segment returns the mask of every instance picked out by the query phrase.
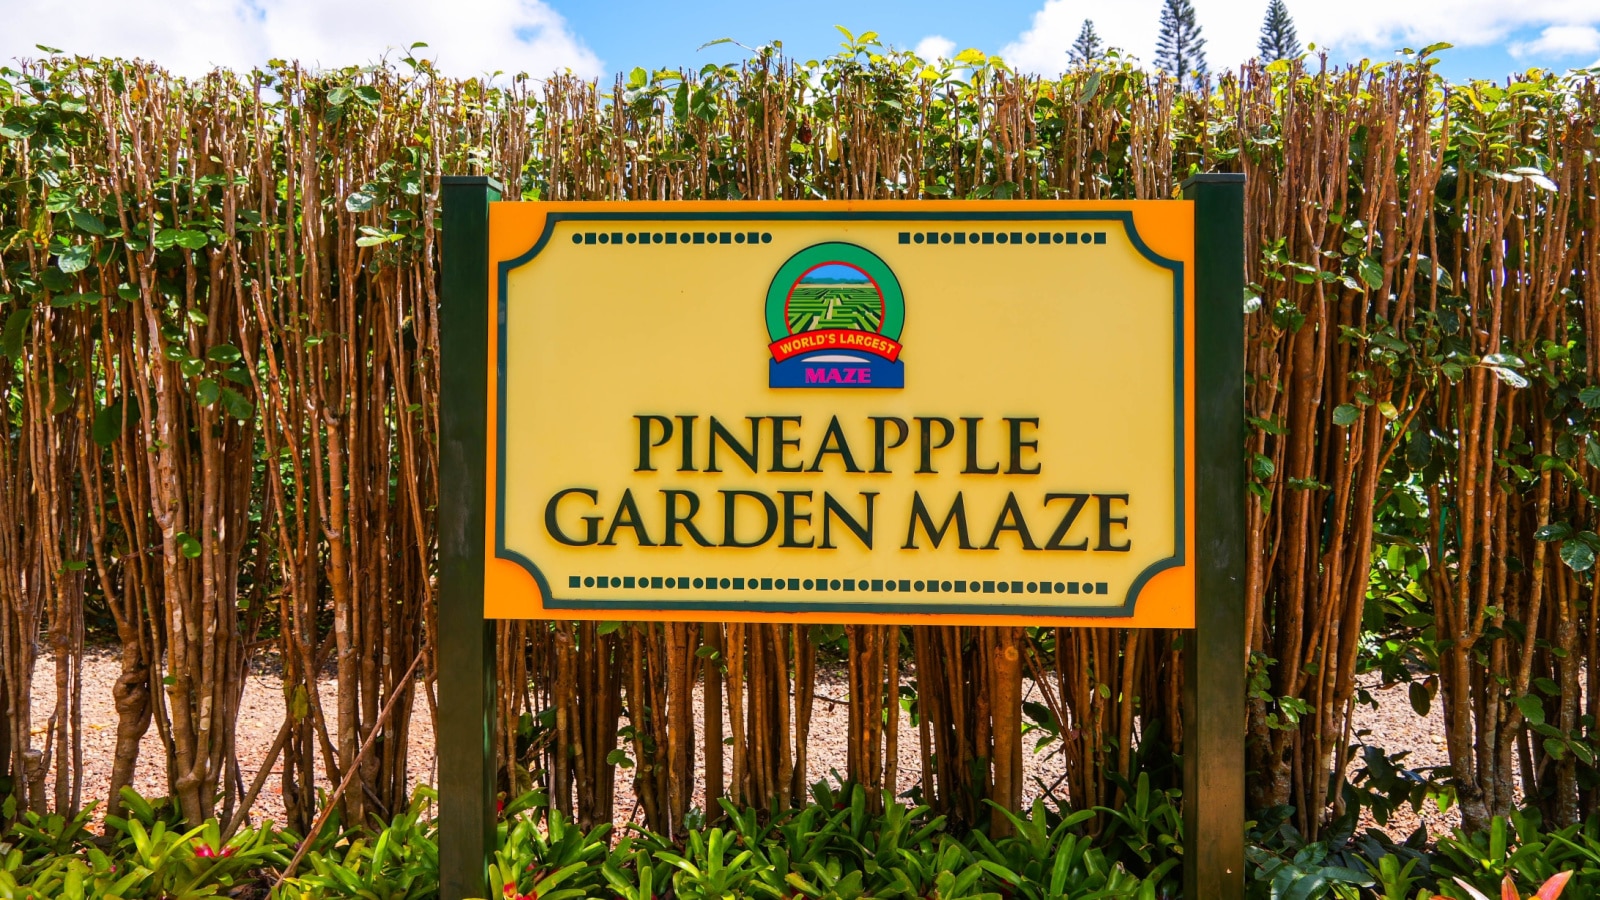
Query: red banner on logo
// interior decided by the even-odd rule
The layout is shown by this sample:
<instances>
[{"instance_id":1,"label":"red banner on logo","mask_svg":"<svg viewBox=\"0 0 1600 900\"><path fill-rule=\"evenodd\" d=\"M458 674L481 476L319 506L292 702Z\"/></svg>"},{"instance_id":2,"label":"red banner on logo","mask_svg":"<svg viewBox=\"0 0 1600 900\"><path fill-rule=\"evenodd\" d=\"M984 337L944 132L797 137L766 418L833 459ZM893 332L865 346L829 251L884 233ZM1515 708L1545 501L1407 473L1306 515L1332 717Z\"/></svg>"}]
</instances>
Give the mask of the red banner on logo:
<instances>
[{"instance_id":1,"label":"red banner on logo","mask_svg":"<svg viewBox=\"0 0 1600 900\"><path fill-rule=\"evenodd\" d=\"M854 351L866 352L895 362L901 349L901 344L880 334L852 329L830 329L805 332L785 337L768 345L775 361L781 362L803 353L825 350Z\"/></svg>"}]
</instances>

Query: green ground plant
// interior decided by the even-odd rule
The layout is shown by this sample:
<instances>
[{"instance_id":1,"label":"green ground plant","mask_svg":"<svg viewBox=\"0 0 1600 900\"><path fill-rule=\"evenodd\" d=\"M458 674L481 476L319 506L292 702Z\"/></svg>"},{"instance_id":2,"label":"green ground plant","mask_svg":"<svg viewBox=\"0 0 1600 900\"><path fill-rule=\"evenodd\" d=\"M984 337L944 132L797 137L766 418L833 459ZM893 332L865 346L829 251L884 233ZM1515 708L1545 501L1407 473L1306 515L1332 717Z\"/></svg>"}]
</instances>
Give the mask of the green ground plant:
<instances>
[{"instance_id":1,"label":"green ground plant","mask_svg":"<svg viewBox=\"0 0 1600 900\"><path fill-rule=\"evenodd\" d=\"M721 900L729 897L768 900L1165 900L1179 896L1178 870L1183 845L1176 793L1133 786L1122 806L1063 813L1040 801L1022 814L1001 811L1011 826L1004 836L960 826L922 806L890 804L880 813L870 812L862 787L818 784L811 804L776 815L721 802L721 815L677 843L637 826L584 828L534 793L508 803L490 869L494 900ZM434 792L422 787L406 809L381 827L343 829L335 821L312 841L300 871L281 878L302 837L268 822L244 828L224 842L214 820L187 831L170 827L171 807L128 795L129 817L107 821L102 834L94 834L88 813L73 818L25 816L0 839L0 900L181 900L223 896L289 900L427 900L439 894ZM1476 900L1485 893L1552 900L1565 887L1577 898L1600 894L1600 823L1545 831L1535 811L1495 820L1487 831L1444 838L1436 846L1397 844L1380 832L1332 834L1307 842L1281 813L1252 824L1247 881L1250 900Z\"/></svg>"}]
</instances>

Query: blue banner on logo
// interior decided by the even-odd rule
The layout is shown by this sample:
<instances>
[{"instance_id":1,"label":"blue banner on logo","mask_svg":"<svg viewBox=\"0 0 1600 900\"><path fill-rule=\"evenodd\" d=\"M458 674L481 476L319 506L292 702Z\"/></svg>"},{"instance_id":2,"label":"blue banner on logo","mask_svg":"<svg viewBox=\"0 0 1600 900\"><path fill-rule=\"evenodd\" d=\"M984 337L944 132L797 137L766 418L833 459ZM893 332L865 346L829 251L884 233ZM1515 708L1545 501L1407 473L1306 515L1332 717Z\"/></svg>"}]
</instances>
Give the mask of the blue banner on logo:
<instances>
[{"instance_id":1,"label":"blue banner on logo","mask_svg":"<svg viewBox=\"0 0 1600 900\"><path fill-rule=\"evenodd\" d=\"M820 387L900 389L904 387L904 366L902 361L891 361L870 355L829 350L791 358L782 362L769 360L769 386L773 388L816 388Z\"/></svg>"}]
</instances>

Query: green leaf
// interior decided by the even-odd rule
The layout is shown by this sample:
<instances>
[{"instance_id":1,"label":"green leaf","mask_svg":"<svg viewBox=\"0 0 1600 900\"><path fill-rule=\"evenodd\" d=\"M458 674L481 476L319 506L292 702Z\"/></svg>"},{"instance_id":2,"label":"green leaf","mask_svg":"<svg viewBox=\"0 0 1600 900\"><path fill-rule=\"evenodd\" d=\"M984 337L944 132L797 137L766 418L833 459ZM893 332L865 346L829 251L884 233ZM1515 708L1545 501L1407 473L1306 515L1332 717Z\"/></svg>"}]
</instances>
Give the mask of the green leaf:
<instances>
[{"instance_id":1,"label":"green leaf","mask_svg":"<svg viewBox=\"0 0 1600 900\"><path fill-rule=\"evenodd\" d=\"M14 360L20 360L23 344L32 314L32 308L25 307L14 311L7 317L3 329L0 329L0 356Z\"/></svg>"},{"instance_id":2,"label":"green leaf","mask_svg":"<svg viewBox=\"0 0 1600 900\"><path fill-rule=\"evenodd\" d=\"M113 442L121 429L122 421L122 406L120 402L116 402L98 411L92 423L91 436L95 443L103 447L108 446Z\"/></svg>"},{"instance_id":3,"label":"green leaf","mask_svg":"<svg viewBox=\"0 0 1600 900\"><path fill-rule=\"evenodd\" d=\"M1575 572L1586 572L1594 566L1595 558L1595 551L1584 542L1576 540L1569 540L1562 543L1559 553L1562 560Z\"/></svg>"},{"instance_id":4,"label":"green leaf","mask_svg":"<svg viewBox=\"0 0 1600 900\"><path fill-rule=\"evenodd\" d=\"M176 537L179 551L185 557L191 559L197 558L202 554L203 548L200 542L186 532L180 532Z\"/></svg>"},{"instance_id":5,"label":"green leaf","mask_svg":"<svg viewBox=\"0 0 1600 900\"><path fill-rule=\"evenodd\" d=\"M70 210L68 216L76 228L89 234L97 236L105 236L109 233L102 220L98 217L81 210Z\"/></svg>"},{"instance_id":6,"label":"green leaf","mask_svg":"<svg viewBox=\"0 0 1600 900\"><path fill-rule=\"evenodd\" d=\"M52 298L50 304L52 308L79 308L98 303L103 299L103 295L98 292L89 291L59 294Z\"/></svg>"},{"instance_id":7,"label":"green leaf","mask_svg":"<svg viewBox=\"0 0 1600 900\"><path fill-rule=\"evenodd\" d=\"M1528 387L1529 383L1528 379L1513 369L1502 366L1491 365L1487 366L1502 382L1511 387L1519 389Z\"/></svg>"},{"instance_id":8,"label":"green leaf","mask_svg":"<svg viewBox=\"0 0 1600 900\"><path fill-rule=\"evenodd\" d=\"M1358 273L1362 281L1369 289L1376 290L1382 286L1383 270L1381 264L1369 257L1364 257L1358 265Z\"/></svg>"},{"instance_id":9,"label":"green leaf","mask_svg":"<svg viewBox=\"0 0 1600 900\"><path fill-rule=\"evenodd\" d=\"M1262 431L1274 435L1284 435L1289 433L1287 427L1274 421L1257 417L1248 417L1248 422Z\"/></svg>"},{"instance_id":10,"label":"green leaf","mask_svg":"<svg viewBox=\"0 0 1600 900\"><path fill-rule=\"evenodd\" d=\"M231 416L241 421L250 419L253 414L253 404L240 393L232 388L223 388L221 400L224 410Z\"/></svg>"},{"instance_id":11,"label":"green leaf","mask_svg":"<svg viewBox=\"0 0 1600 900\"><path fill-rule=\"evenodd\" d=\"M354 89L353 94L358 100L368 106L376 108L381 105L381 95L375 86L362 86Z\"/></svg>"},{"instance_id":12,"label":"green leaf","mask_svg":"<svg viewBox=\"0 0 1600 900\"><path fill-rule=\"evenodd\" d=\"M1516 699L1516 705L1526 720L1535 725L1541 725L1545 723L1545 713L1543 705L1538 698L1531 695L1526 695Z\"/></svg>"},{"instance_id":13,"label":"green leaf","mask_svg":"<svg viewBox=\"0 0 1600 900\"><path fill-rule=\"evenodd\" d=\"M221 389L215 380L210 378L203 378L196 387L196 399L202 405L208 407L213 405L220 399Z\"/></svg>"},{"instance_id":14,"label":"green leaf","mask_svg":"<svg viewBox=\"0 0 1600 900\"><path fill-rule=\"evenodd\" d=\"M1453 281L1449 271L1442 266L1436 264L1434 275L1435 281L1446 291L1453 291Z\"/></svg>"},{"instance_id":15,"label":"green leaf","mask_svg":"<svg viewBox=\"0 0 1600 900\"><path fill-rule=\"evenodd\" d=\"M201 249L207 244L209 239L205 232L186 229L161 229L154 238L154 246L159 250L169 249L175 246L193 250Z\"/></svg>"},{"instance_id":16,"label":"green leaf","mask_svg":"<svg viewBox=\"0 0 1600 900\"><path fill-rule=\"evenodd\" d=\"M1252 460L1252 473L1256 478L1264 480L1272 477L1275 472L1275 465L1271 459L1261 454L1254 454Z\"/></svg>"},{"instance_id":17,"label":"green leaf","mask_svg":"<svg viewBox=\"0 0 1600 900\"><path fill-rule=\"evenodd\" d=\"M1409 698L1412 706L1417 715L1425 717L1429 714L1432 696L1426 686L1419 682L1412 682L1409 687Z\"/></svg>"},{"instance_id":18,"label":"green leaf","mask_svg":"<svg viewBox=\"0 0 1600 900\"><path fill-rule=\"evenodd\" d=\"M372 209L376 199L374 195L360 190L351 194L347 199L345 204L347 211L354 213L363 213Z\"/></svg>"},{"instance_id":19,"label":"green leaf","mask_svg":"<svg viewBox=\"0 0 1600 900\"><path fill-rule=\"evenodd\" d=\"M1335 408L1332 418L1335 425L1347 427L1355 423L1358 419L1360 414L1358 408L1350 404L1341 404Z\"/></svg>"},{"instance_id":20,"label":"green leaf","mask_svg":"<svg viewBox=\"0 0 1600 900\"><path fill-rule=\"evenodd\" d=\"M1560 522L1548 524L1537 529L1534 534L1535 539L1539 541L1548 541L1564 539L1572 534L1573 530L1569 523Z\"/></svg>"},{"instance_id":21,"label":"green leaf","mask_svg":"<svg viewBox=\"0 0 1600 900\"><path fill-rule=\"evenodd\" d=\"M1592 386L1582 389L1579 393L1579 399L1583 406L1587 408L1595 408L1600 407L1600 386Z\"/></svg>"},{"instance_id":22,"label":"green leaf","mask_svg":"<svg viewBox=\"0 0 1600 900\"><path fill-rule=\"evenodd\" d=\"M46 208L51 212L56 213L65 212L76 206L77 198L74 192L63 189L49 191L46 200Z\"/></svg>"},{"instance_id":23,"label":"green leaf","mask_svg":"<svg viewBox=\"0 0 1600 900\"><path fill-rule=\"evenodd\" d=\"M1081 105L1086 105L1092 100L1098 91L1100 86L1102 77L1100 71L1094 71L1086 81L1078 96L1078 103Z\"/></svg>"},{"instance_id":24,"label":"green leaf","mask_svg":"<svg viewBox=\"0 0 1600 900\"><path fill-rule=\"evenodd\" d=\"M217 345L209 349L206 354L208 359L225 364L230 364L240 359L242 355L239 349L233 345L225 343Z\"/></svg>"},{"instance_id":25,"label":"green leaf","mask_svg":"<svg viewBox=\"0 0 1600 900\"><path fill-rule=\"evenodd\" d=\"M87 268L91 259L91 248L86 245L74 245L61 250L58 254L58 264L61 271L67 274L73 274L82 271Z\"/></svg>"}]
</instances>

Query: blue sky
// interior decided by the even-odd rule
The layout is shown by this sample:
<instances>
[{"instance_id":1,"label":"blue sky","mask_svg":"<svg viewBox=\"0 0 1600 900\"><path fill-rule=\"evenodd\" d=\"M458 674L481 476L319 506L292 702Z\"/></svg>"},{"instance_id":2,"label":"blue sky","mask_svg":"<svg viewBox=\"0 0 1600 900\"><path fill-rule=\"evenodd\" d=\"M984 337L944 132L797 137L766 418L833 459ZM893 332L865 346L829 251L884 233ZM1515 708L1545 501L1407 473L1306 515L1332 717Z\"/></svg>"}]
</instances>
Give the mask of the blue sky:
<instances>
[{"instance_id":1,"label":"blue sky","mask_svg":"<svg viewBox=\"0 0 1600 900\"><path fill-rule=\"evenodd\" d=\"M864 282L868 280L864 272L853 266L846 264L831 263L816 267L803 274L803 280L812 281L839 281Z\"/></svg>"},{"instance_id":2,"label":"blue sky","mask_svg":"<svg viewBox=\"0 0 1600 900\"><path fill-rule=\"evenodd\" d=\"M762 4L707 0L686 11L686 5L638 2L599 3L553 0L552 4L598 56L613 68L695 65L735 60L747 51L727 45L696 51L705 42L728 36L750 47L780 38L787 52L802 59L817 58L837 51L841 37L834 25L841 25L857 33L875 29L886 44L915 49L930 38L943 39L957 51L971 46L989 53L1002 53L1033 27L1035 16L1047 5L1041 0L984 0L980 3L943 0L853 2L846 0L811 0L807 3ZM1600 0L1594 0L1593 15L1539 16L1526 23L1510 22L1503 35L1468 41L1440 54L1440 70L1452 79L1501 77L1536 65L1563 70L1600 62L1600 33L1585 47L1586 34L1579 30L1559 49L1532 48L1547 26L1600 25ZM1241 4L1194 2L1202 17L1209 6L1226 8L1201 25L1212 46L1212 66L1238 62L1221 45L1224 31L1246 37L1246 53L1255 43L1266 2ZM1390 42L1347 38L1342 32L1327 37L1340 39L1331 54L1338 60L1357 58L1389 59L1413 37L1398 29ZM1084 18L1108 18L1089 2L1057 5L1071 9L1069 44ZM1104 35L1116 28L1124 33L1139 28L1138 15L1130 27L1099 21L1096 28ZM1147 20L1152 44L1156 19L1152 8ZM1304 42L1315 27L1303 22L1299 27ZM1313 3L1289 1L1291 11ZM1432 38L1408 44L1415 47L1434 42ZM612 27L618 20L630 23L628 28Z\"/></svg>"},{"instance_id":3,"label":"blue sky","mask_svg":"<svg viewBox=\"0 0 1600 900\"><path fill-rule=\"evenodd\" d=\"M1022 70L1052 75L1065 65L1065 52L1085 18L1092 18L1105 41L1147 61L1151 57L1161 0L964 0L808 0L804 3L638 0L151 0L0 0L0 59L37 55L36 43L73 52L145 57L185 74L199 74L216 65L247 67L274 58L294 58L319 66L365 63L419 40L444 71L459 75L525 71L537 76L565 68L592 78L631 68L688 65L735 60L746 52L728 45L697 51L704 42L726 36L751 45L781 38L791 55L812 59L835 51L840 38L833 25L878 32L885 43L938 56L971 47L999 54ZM1535 65L1563 70L1600 64L1600 0L1286 0L1303 39L1327 50L1336 63L1357 58L1390 59L1398 48L1448 40L1457 46L1442 54L1441 71L1453 78L1498 78ZM1194 0L1213 70L1237 65L1252 54L1266 0Z\"/></svg>"}]
</instances>

